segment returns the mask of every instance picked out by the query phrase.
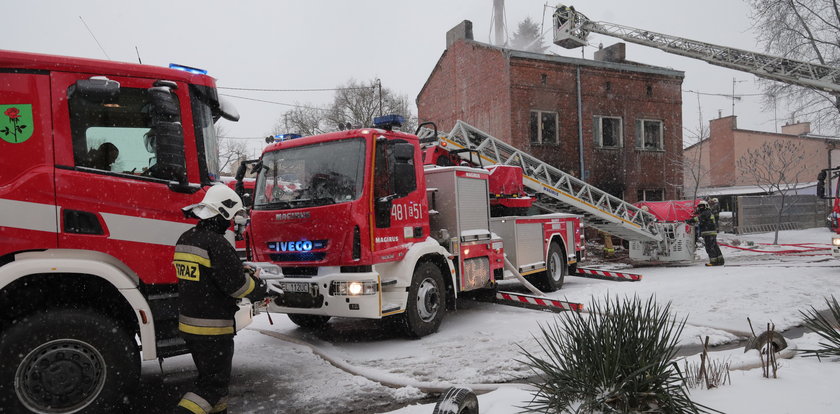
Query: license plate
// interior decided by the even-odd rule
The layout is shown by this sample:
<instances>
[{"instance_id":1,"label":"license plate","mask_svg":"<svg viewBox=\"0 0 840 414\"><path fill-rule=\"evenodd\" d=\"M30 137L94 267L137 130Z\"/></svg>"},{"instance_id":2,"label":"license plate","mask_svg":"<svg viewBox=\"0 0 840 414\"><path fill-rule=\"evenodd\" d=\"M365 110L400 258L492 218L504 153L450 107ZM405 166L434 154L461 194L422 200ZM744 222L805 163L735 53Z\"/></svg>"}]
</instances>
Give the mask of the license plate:
<instances>
[{"instance_id":1,"label":"license plate","mask_svg":"<svg viewBox=\"0 0 840 414\"><path fill-rule=\"evenodd\" d=\"M291 292L310 293L311 291L311 284L306 282L284 282L279 284L280 288L285 291Z\"/></svg>"}]
</instances>

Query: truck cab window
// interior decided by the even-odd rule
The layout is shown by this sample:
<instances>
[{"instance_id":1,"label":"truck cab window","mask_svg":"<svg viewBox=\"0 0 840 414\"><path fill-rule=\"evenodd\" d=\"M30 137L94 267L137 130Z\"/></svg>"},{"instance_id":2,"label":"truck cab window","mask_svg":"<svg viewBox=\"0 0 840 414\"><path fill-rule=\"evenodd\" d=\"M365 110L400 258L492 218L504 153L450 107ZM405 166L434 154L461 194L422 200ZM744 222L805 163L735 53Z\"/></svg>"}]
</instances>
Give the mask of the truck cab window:
<instances>
[{"instance_id":1,"label":"truck cab window","mask_svg":"<svg viewBox=\"0 0 840 414\"><path fill-rule=\"evenodd\" d=\"M95 102L72 92L72 87L68 94L69 108L75 166L117 173L168 179L155 171L157 155L154 139L149 133L152 129L153 120L150 114L148 98L146 89L122 87L116 101L104 103Z\"/></svg>"}]
</instances>

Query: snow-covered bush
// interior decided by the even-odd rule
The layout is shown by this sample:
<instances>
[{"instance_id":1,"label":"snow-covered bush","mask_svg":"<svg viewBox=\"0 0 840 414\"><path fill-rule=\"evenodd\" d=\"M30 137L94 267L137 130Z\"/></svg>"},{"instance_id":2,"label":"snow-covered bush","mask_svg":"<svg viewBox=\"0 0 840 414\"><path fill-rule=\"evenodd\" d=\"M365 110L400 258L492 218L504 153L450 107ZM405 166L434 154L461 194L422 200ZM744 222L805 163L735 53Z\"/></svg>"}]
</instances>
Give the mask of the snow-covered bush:
<instances>
[{"instance_id":1,"label":"snow-covered bush","mask_svg":"<svg viewBox=\"0 0 840 414\"><path fill-rule=\"evenodd\" d=\"M645 302L635 297L592 302L588 313L566 312L557 317L553 323L540 327L542 333L535 337L545 355L536 355L522 349L526 364L538 375L534 383L538 389L529 403L523 409L529 412L628 413L690 413L711 412L708 408L691 401L681 373L674 360L677 342L686 321L675 321L669 312L670 303L660 307L652 296Z\"/></svg>"}]
</instances>

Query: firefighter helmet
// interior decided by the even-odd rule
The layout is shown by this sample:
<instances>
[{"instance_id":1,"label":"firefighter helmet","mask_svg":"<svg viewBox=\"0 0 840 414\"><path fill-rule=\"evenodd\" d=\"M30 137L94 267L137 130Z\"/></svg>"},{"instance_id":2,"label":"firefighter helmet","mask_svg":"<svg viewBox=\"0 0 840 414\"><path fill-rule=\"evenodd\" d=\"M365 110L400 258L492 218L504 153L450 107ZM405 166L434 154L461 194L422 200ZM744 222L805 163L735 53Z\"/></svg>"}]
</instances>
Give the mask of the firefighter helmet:
<instances>
[{"instance_id":1,"label":"firefighter helmet","mask_svg":"<svg viewBox=\"0 0 840 414\"><path fill-rule=\"evenodd\" d=\"M702 200L697 203L697 208L700 209L708 208L709 207L709 203L707 201L703 200Z\"/></svg>"},{"instance_id":2,"label":"firefighter helmet","mask_svg":"<svg viewBox=\"0 0 840 414\"><path fill-rule=\"evenodd\" d=\"M243 204L240 197L230 188L226 185L220 183L212 186L208 189L202 201L199 203L184 207L182 210L186 212L190 212L201 219L207 219L220 214L224 219L229 220L233 219L236 215L244 210Z\"/></svg>"}]
</instances>

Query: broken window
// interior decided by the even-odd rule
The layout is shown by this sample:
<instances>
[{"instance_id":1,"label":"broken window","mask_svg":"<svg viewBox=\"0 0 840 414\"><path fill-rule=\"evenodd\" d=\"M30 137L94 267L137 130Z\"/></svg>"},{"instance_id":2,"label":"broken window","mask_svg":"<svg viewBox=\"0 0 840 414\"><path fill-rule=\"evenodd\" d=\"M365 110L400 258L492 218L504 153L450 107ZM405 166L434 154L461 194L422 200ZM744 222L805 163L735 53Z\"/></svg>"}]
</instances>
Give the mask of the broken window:
<instances>
[{"instance_id":1,"label":"broken window","mask_svg":"<svg viewBox=\"0 0 840 414\"><path fill-rule=\"evenodd\" d=\"M606 148L618 148L622 146L622 119L618 117L609 117L595 116L594 133L595 139L597 147Z\"/></svg>"},{"instance_id":2,"label":"broken window","mask_svg":"<svg viewBox=\"0 0 840 414\"><path fill-rule=\"evenodd\" d=\"M638 149L649 150L663 150L663 130L662 121L656 120L640 119L636 121L636 146Z\"/></svg>"},{"instance_id":3,"label":"broken window","mask_svg":"<svg viewBox=\"0 0 840 414\"><path fill-rule=\"evenodd\" d=\"M537 111L530 111L530 142L533 144L557 144L557 134L558 128L557 121L558 117L556 112Z\"/></svg>"}]
</instances>

